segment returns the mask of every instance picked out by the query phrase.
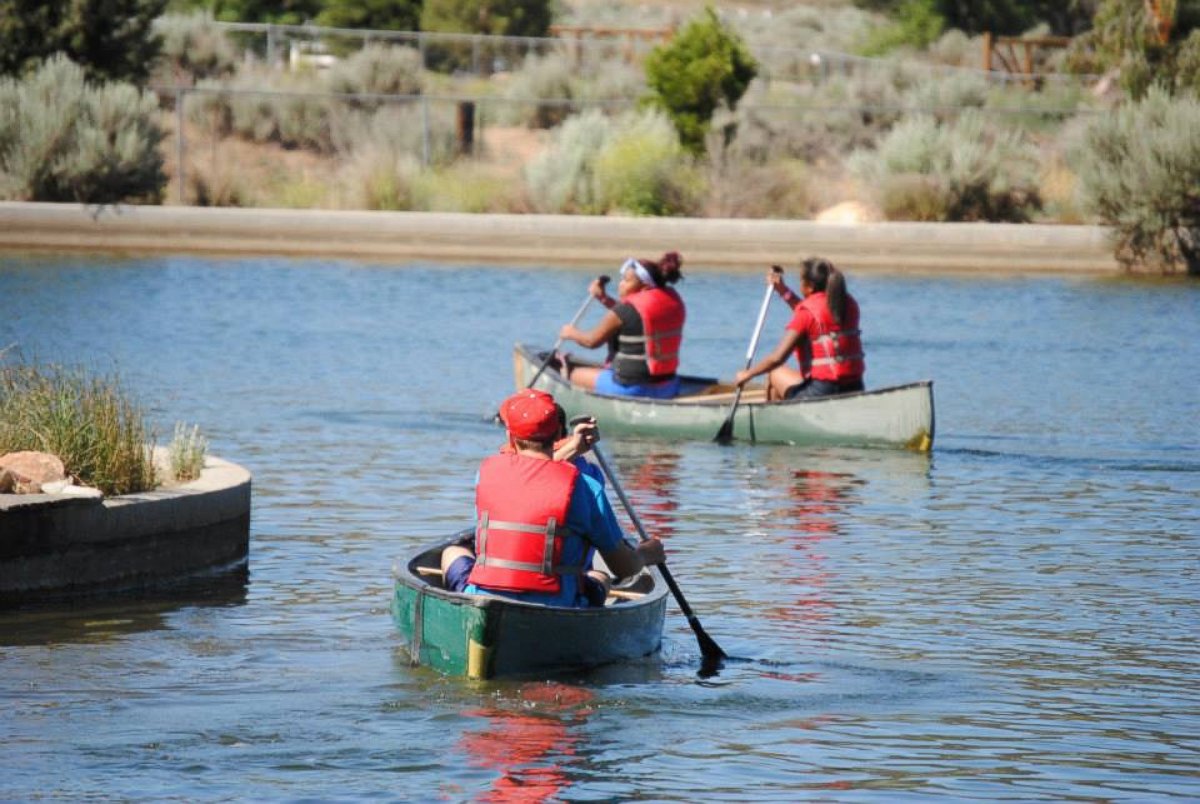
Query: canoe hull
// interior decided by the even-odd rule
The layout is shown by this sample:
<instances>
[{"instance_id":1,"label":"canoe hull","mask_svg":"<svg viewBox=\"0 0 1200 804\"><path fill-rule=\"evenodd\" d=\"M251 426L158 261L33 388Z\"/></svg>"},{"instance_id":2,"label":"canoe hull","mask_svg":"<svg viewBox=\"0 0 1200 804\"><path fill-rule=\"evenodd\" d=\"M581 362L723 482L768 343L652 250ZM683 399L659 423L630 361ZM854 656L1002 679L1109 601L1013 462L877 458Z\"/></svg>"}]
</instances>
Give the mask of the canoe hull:
<instances>
[{"instance_id":1,"label":"canoe hull","mask_svg":"<svg viewBox=\"0 0 1200 804\"><path fill-rule=\"evenodd\" d=\"M735 415L733 434L736 439L753 442L799 445L833 445L902 448L925 452L931 450L934 433L934 411L931 380L821 399L775 402L743 399ZM732 395L728 393L690 396L667 400L607 396L593 393L569 384L551 367L542 372L533 386L553 394L569 416L586 413L595 416L605 434L692 440L712 440L720 430L730 411ZM514 350L514 377L517 389L526 387L541 366L535 350L519 343ZM698 378L684 378L698 389L706 382Z\"/></svg>"},{"instance_id":2,"label":"canoe hull","mask_svg":"<svg viewBox=\"0 0 1200 804\"><path fill-rule=\"evenodd\" d=\"M457 594L445 590L418 571L419 566L435 566L443 544L425 550L405 566L394 568L395 584L391 608L393 619L414 664L425 665L446 674L478 679L528 676L588 668L648 656L660 650L667 592L656 578L651 592L639 598L599 608L573 609L542 606L486 596Z\"/></svg>"}]
</instances>

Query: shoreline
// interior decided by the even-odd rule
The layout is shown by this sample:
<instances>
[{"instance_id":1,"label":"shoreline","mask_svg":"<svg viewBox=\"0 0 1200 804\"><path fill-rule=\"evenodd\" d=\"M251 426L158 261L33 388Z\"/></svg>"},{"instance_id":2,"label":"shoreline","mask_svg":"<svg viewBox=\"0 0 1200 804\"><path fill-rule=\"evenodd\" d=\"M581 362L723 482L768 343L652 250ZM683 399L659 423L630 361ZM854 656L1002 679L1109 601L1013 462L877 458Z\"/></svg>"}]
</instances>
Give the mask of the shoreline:
<instances>
[{"instance_id":1,"label":"shoreline","mask_svg":"<svg viewBox=\"0 0 1200 804\"><path fill-rule=\"evenodd\" d=\"M99 252L137 254L269 255L496 265L613 266L631 255L651 257L677 249L692 270L759 270L771 264L793 265L806 256L819 255L852 272L956 273L994 275L1018 273L1120 275L1106 227L1069 225L966 223L885 223L833 224L799 220L647 218L522 214L494 214L146 206L88 207L78 204L0 202L0 252Z\"/></svg>"}]
</instances>

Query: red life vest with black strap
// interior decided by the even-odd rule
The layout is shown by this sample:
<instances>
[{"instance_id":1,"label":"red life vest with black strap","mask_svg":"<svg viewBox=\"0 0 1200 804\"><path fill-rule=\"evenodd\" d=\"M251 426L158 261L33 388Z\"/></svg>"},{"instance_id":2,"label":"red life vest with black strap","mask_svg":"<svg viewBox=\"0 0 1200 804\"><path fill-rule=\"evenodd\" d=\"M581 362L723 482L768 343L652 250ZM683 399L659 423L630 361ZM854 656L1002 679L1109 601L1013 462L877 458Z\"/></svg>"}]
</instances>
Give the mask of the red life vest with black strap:
<instances>
[{"instance_id":1,"label":"red life vest with black strap","mask_svg":"<svg viewBox=\"0 0 1200 804\"><path fill-rule=\"evenodd\" d=\"M652 377L666 379L674 375L679 367L679 356L686 313L684 304L678 293L670 288L644 288L621 300L637 310L643 325L643 336L619 334L615 360L633 360L645 362Z\"/></svg>"},{"instance_id":2,"label":"red life vest with black strap","mask_svg":"<svg viewBox=\"0 0 1200 804\"><path fill-rule=\"evenodd\" d=\"M812 320L807 333L811 350L811 379L839 383L860 379L866 370L857 315L853 311L855 304L847 298L847 315L843 325L837 324L829 310L825 292L819 292L806 296L799 306L811 314ZM804 356L800 347L796 349L796 357L804 366Z\"/></svg>"},{"instance_id":3,"label":"red life vest with black strap","mask_svg":"<svg viewBox=\"0 0 1200 804\"><path fill-rule=\"evenodd\" d=\"M579 471L571 463L540 459L518 454L501 454L488 457L481 463L476 491L476 507L479 518L476 529L476 561L468 582L484 588L513 592L558 593L561 589L561 575L583 573L583 566L565 566L561 564L564 537L569 534L566 525L567 514Z\"/></svg>"}]
</instances>

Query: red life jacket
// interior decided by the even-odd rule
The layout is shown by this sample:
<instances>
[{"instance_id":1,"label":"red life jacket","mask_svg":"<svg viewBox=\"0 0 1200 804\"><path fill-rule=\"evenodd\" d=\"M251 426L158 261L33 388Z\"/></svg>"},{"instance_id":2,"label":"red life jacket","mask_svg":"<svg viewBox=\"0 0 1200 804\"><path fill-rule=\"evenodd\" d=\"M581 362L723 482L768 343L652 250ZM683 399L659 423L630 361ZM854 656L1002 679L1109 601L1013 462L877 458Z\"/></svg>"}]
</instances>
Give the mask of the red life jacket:
<instances>
[{"instance_id":1,"label":"red life jacket","mask_svg":"<svg viewBox=\"0 0 1200 804\"><path fill-rule=\"evenodd\" d=\"M861 378L865 370L864 357L857 317L850 312L851 304L848 298L846 320L843 325L838 325L829 311L825 292L818 292L805 297L800 306L811 314L813 320L807 333L811 346L811 379L838 383ZM804 357L798 347L795 354L803 366Z\"/></svg>"},{"instance_id":2,"label":"red life jacket","mask_svg":"<svg viewBox=\"0 0 1200 804\"><path fill-rule=\"evenodd\" d=\"M571 463L540 459L517 454L501 454L488 457L481 463L476 491L476 506L479 517L476 532L476 562L468 582L485 588L513 592L558 593L561 589L561 575L582 573L583 566L563 566L561 561L568 509L579 471Z\"/></svg>"},{"instance_id":3,"label":"red life jacket","mask_svg":"<svg viewBox=\"0 0 1200 804\"><path fill-rule=\"evenodd\" d=\"M644 288L622 299L637 311L642 321L644 334L640 336L618 334L618 349L614 359L645 361L652 377L670 377L676 373L679 363L679 355L686 313L683 301L675 290L668 288Z\"/></svg>"}]
</instances>

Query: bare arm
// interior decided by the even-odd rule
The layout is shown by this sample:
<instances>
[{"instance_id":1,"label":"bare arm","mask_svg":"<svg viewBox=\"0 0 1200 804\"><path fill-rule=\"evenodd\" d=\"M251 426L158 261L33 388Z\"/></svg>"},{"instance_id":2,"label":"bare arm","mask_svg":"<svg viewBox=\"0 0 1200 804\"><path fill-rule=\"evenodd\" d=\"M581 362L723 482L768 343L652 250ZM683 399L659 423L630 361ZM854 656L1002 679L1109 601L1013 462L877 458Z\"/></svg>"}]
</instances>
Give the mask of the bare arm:
<instances>
[{"instance_id":1,"label":"bare arm","mask_svg":"<svg viewBox=\"0 0 1200 804\"><path fill-rule=\"evenodd\" d=\"M663 563L665 559L665 551L661 541L654 537L638 544L636 549L624 542L614 549L607 551L602 551L601 555L609 569L619 578L627 578L637 573L646 566Z\"/></svg>"},{"instance_id":2,"label":"bare arm","mask_svg":"<svg viewBox=\"0 0 1200 804\"><path fill-rule=\"evenodd\" d=\"M621 320L614 312L610 311L605 313L598 325L590 331L586 333L569 324L563 326L560 331L559 336L565 340L571 340L587 348L594 348L607 342L620 330Z\"/></svg>"},{"instance_id":3,"label":"bare arm","mask_svg":"<svg viewBox=\"0 0 1200 804\"><path fill-rule=\"evenodd\" d=\"M803 336L798 332L788 328L773 351L762 360L748 369L737 373L734 380L735 384L740 386L754 377L768 372L783 364L796 348Z\"/></svg>"},{"instance_id":4,"label":"bare arm","mask_svg":"<svg viewBox=\"0 0 1200 804\"><path fill-rule=\"evenodd\" d=\"M784 281L781 269L777 271L778 266L772 266L772 270L768 274L768 283L783 300L793 309L801 302L802 298L788 287Z\"/></svg>"}]
</instances>

